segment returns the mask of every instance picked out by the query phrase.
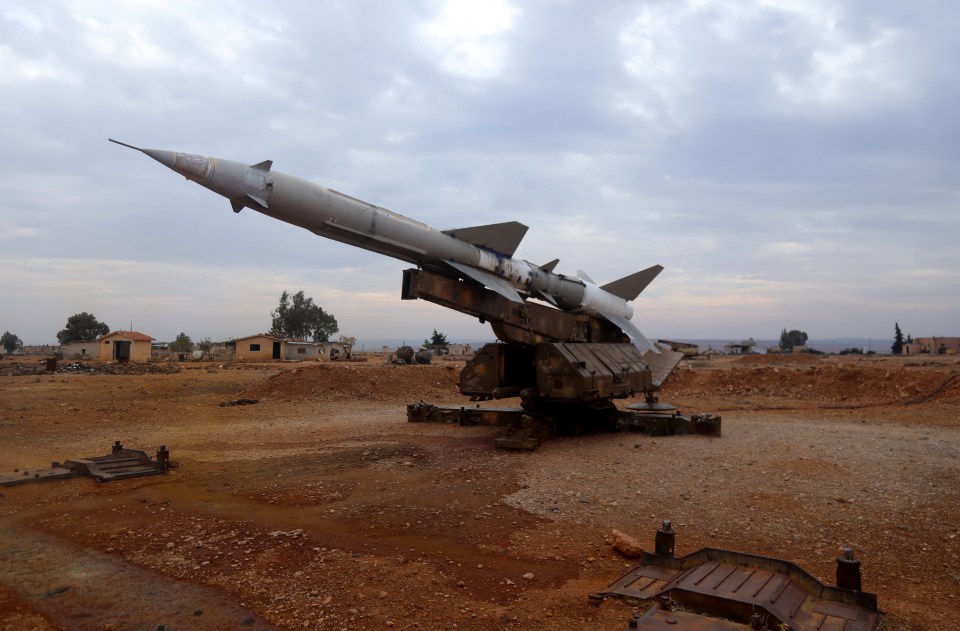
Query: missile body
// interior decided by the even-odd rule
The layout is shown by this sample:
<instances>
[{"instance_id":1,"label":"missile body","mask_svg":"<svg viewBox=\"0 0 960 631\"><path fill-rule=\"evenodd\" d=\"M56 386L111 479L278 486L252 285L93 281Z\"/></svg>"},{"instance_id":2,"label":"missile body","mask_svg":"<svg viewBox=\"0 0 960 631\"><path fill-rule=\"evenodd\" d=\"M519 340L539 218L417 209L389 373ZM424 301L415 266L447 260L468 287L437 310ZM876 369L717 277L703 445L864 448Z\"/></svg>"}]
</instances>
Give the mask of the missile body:
<instances>
[{"instance_id":1,"label":"missile body","mask_svg":"<svg viewBox=\"0 0 960 631\"><path fill-rule=\"evenodd\" d=\"M318 235L395 258L448 276L455 275L483 285L514 302L523 303L526 297L535 297L566 311L580 311L609 320L631 338L640 349L658 351L630 321L634 313L630 304L663 268L657 265L600 287L581 272L577 279L552 272L558 260L540 266L512 257L528 228L517 221L441 231L381 207L299 178L272 170L272 160L253 165L181 152L141 148L111 139L115 143L140 151L187 178L227 198L236 213L246 207L271 217L306 229Z\"/></svg>"}]
</instances>

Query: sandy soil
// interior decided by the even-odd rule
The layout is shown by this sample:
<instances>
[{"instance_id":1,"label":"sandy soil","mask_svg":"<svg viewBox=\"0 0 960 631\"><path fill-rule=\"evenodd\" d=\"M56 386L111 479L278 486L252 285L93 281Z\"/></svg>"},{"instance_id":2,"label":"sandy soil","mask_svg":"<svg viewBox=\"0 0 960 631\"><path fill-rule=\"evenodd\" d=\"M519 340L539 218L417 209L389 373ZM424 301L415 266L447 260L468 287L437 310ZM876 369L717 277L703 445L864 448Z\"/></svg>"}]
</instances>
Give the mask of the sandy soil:
<instances>
[{"instance_id":1,"label":"sandy soil","mask_svg":"<svg viewBox=\"0 0 960 631\"><path fill-rule=\"evenodd\" d=\"M618 601L591 607L586 594L600 590L632 565L606 543L612 528L629 533L651 548L660 518L673 519L679 555L710 545L785 557L831 584L838 547L851 544L863 562L864 589L878 594L886 629L960 629L960 363L954 358L756 357L694 362L677 370L661 397L688 412L721 412L722 438L606 434L553 439L533 453L498 452L491 441L501 430L406 423L404 405L419 399L458 405L458 362L406 367L370 363L237 366L186 364L149 373L16 375L10 360L0 361L0 471L48 466L51 461L106 453L114 440L152 452L164 443L180 466L165 476L100 484L84 478L0 489L0 629L296 629L622 629L634 610ZM259 398L256 405L220 407L239 398Z\"/></svg>"}]
</instances>

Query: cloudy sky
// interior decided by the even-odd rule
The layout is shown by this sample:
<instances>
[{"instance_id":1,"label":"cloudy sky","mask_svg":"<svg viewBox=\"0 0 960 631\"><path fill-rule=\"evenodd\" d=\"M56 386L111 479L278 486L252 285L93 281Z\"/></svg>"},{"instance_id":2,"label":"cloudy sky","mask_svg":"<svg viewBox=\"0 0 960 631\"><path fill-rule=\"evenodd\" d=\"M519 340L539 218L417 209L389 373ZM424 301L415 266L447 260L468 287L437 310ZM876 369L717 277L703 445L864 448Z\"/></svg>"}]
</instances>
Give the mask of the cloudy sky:
<instances>
[{"instance_id":1,"label":"cloudy sky","mask_svg":"<svg viewBox=\"0 0 960 631\"><path fill-rule=\"evenodd\" d=\"M87 310L115 329L132 327L164 341L183 331L193 338L223 339L268 330L281 290L301 290L338 318L342 333L362 338L424 339L435 327L454 339L491 337L490 330L467 316L420 301L399 301L402 263L322 238L247 210L235 215L227 201L108 139L253 163L272 158L275 169L309 179L444 229L515 219L531 227L516 255L540 264L559 256L561 274L583 269L601 284L657 263L667 268L635 303L635 321L649 336L685 338L776 338L783 327L803 329L814 339L849 335L892 339L894 322L913 335L960 335L960 3L944 1L853 0L476 1L309 0L272 3L156 0L0 2L0 325L30 344L51 343L70 315Z\"/></svg>"}]
</instances>

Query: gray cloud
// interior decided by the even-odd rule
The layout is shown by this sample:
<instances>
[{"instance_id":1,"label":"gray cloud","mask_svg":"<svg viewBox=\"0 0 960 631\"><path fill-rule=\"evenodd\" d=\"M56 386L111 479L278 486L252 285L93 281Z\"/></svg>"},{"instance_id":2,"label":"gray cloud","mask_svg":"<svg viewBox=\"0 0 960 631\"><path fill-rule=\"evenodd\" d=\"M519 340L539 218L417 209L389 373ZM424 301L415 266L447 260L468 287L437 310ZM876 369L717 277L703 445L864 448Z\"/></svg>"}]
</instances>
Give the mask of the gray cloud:
<instances>
[{"instance_id":1,"label":"gray cloud","mask_svg":"<svg viewBox=\"0 0 960 631\"><path fill-rule=\"evenodd\" d=\"M637 303L639 323L653 335L681 337L775 337L784 326L802 328L815 337L890 334L895 319L916 335L956 333L958 281L958 92L953 65L960 43L951 31L960 9L944 1L908 7L901 3L762 0L750 3L693 2L571 3L472 3L282 2L268 8L243 2L167 3L161 5L47 3L0 8L2 153L0 175L4 296L0 325L31 342L50 342L71 313L100 309L119 326L133 318L154 337L235 335L264 329L281 289L303 289L339 318L345 333L372 338L425 336L432 327L474 337L481 328L464 316L428 305L411 306L398 301L401 263L328 241L246 210L235 217L225 201L105 138L254 162L271 158L277 169L319 182L442 228L514 219L532 226L518 254L535 262L559 256L565 274L582 267L603 282L658 262L668 269Z\"/></svg>"}]
</instances>

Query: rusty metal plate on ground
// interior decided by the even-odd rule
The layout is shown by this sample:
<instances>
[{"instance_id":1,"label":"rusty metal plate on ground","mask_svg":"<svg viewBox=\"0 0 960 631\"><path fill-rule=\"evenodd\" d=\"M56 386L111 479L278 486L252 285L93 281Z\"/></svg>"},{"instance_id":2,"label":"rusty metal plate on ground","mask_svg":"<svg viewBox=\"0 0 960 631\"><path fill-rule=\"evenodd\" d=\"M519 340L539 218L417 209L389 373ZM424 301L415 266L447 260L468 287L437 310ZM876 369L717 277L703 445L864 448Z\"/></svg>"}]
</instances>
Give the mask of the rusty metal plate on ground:
<instances>
[{"instance_id":1,"label":"rusty metal plate on ground","mask_svg":"<svg viewBox=\"0 0 960 631\"><path fill-rule=\"evenodd\" d=\"M62 464L54 462L50 468L31 469L0 474L0 486L10 486L25 483L77 477L83 475L93 478L100 482L161 474L166 473L172 465L169 456L169 452L164 445L158 450L156 459L151 458L145 451L124 448L119 440L112 445L111 453L103 456L94 456L66 461Z\"/></svg>"},{"instance_id":2,"label":"rusty metal plate on ground","mask_svg":"<svg viewBox=\"0 0 960 631\"><path fill-rule=\"evenodd\" d=\"M678 412L668 413L635 411L635 409L617 411L617 428L655 436L693 434L720 437L722 428L722 419L719 415L711 414L702 414L687 416L682 415Z\"/></svg>"},{"instance_id":3,"label":"rusty metal plate on ground","mask_svg":"<svg viewBox=\"0 0 960 631\"><path fill-rule=\"evenodd\" d=\"M490 408L468 407L440 407L421 401L417 403L407 405L407 414L408 422L421 422L455 424L463 426L478 425L498 426L519 424L524 413L523 408Z\"/></svg>"},{"instance_id":4,"label":"rusty metal plate on ground","mask_svg":"<svg viewBox=\"0 0 960 631\"><path fill-rule=\"evenodd\" d=\"M815 630L874 631L880 620L875 594L825 585L797 565L784 560L713 548L704 548L684 557L644 553L641 564L614 581L599 597L616 597L638 605L657 605L671 609L675 608L746 624L759 614L766 628L788 628L794 631ZM674 629L702 629L727 628L700 625L684 626L676 623ZM659 618L640 628L668 628L659 626Z\"/></svg>"},{"instance_id":5,"label":"rusty metal plate on ground","mask_svg":"<svg viewBox=\"0 0 960 631\"><path fill-rule=\"evenodd\" d=\"M741 631L745 629L743 625L726 621L708 618L684 612L675 612L656 609L650 609L641 616L629 622L628 629L638 629L645 631Z\"/></svg>"},{"instance_id":6,"label":"rusty metal plate on ground","mask_svg":"<svg viewBox=\"0 0 960 631\"><path fill-rule=\"evenodd\" d=\"M8 487L31 482L37 482L50 480L70 478L79 476L77 472L68 468L58 466L54 463L56 465L48 468L28 469L22 471L18 469L11 472L0 474L0 486Z\"/></svg>"}]
</instances>

